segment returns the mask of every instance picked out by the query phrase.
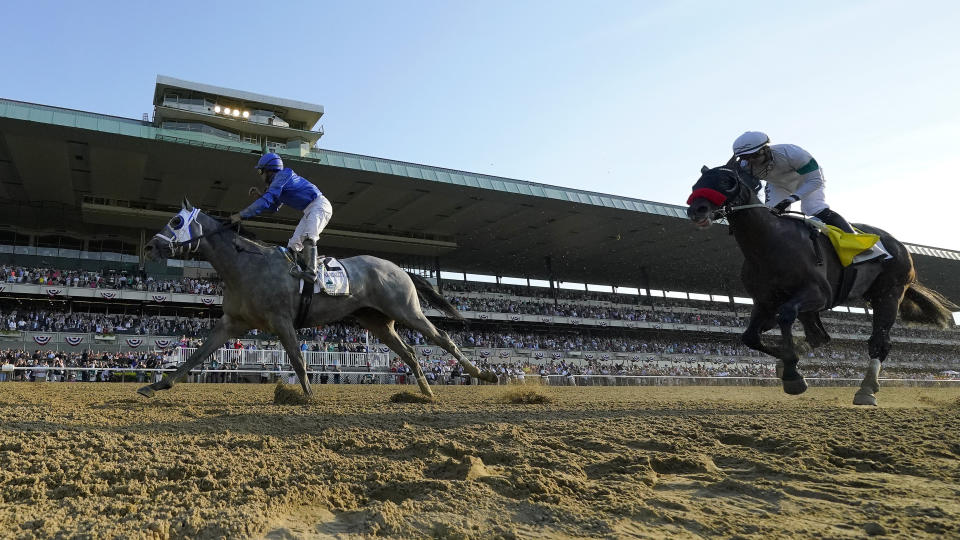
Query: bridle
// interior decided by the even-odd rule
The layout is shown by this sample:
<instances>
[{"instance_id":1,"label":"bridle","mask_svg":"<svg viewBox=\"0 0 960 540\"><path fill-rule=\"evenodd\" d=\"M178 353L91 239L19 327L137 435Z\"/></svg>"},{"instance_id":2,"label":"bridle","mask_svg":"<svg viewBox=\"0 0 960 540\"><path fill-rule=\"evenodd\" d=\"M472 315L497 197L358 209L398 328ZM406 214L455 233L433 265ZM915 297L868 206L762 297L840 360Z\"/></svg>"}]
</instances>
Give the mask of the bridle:
<instances>
[{"instance_id":1,"label":"bridle","mask_svg":"<svg viewBox=\"0 0 960 540\"><path fill-rule=\"evenodd\" d=\"M723 169L731 172L735 175L737 182L736 191L729 195L711 188L699 188L693 191L687 201L689 205L696 198L703 197L709 200L719 207L711 213L708 219L712 222L721 220L738 211L747 209L758 208L768 208L764 203L753 203L742 205L732 206L729 200L739 200L745 187L745 183L740 177L739 173L735 170L723 167Z\"/></svg>"},{"instance_id":2,"label":"bridle","mask_svg":"<svg viewBox=\"0 0 960 540\"><path fill-rule=\"evenodd\" d=\"M173 255L183 251L189 254L196 253L199 249L201 239L209 237L231 229L230 225L220 227L208 232L204 233L202 224L196 219L200 212L198 208L183 208L177 215L168 222L160 232L156 233L153 237L166 242ZM196 226L198 234L193 235L190 228Z\"/></svg>"}]
</instances>

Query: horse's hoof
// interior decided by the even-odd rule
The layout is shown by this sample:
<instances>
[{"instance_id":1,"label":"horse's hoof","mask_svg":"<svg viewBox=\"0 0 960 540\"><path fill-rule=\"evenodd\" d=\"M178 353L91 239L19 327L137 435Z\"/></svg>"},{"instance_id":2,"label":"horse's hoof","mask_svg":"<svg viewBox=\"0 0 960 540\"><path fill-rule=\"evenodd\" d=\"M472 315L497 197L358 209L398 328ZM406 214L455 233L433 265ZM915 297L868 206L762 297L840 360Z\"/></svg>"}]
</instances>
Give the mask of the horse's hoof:
<instances>
[{"instance_id":1,"label":"horse's hoof","mask_svg":"<svg viewBox=\"0 0 960 540\"><path fill-rule=\"evenodd\" d=\"M148 385L140 388L136 392L146 397L151 398L155 395L155 390Z\"/></svg>"},{"instance_id":2,"label":"horse's hoof","mask_svg":"<svg viewBox=\"0 0 960 540\"><path fill-rule=\"evenodd\" d=\"M858 391L855 395L853 402L854 405L871 406L877 406L877 401L875 395L869 393Z\"/></svg>"},{"instance_id":3,"label":"horse's hoof","mask_svg":"<svg viewBox=\"0 0 960 540\"><path fill-rule=\"evenodd\" d=\"M783 390L790 395L798 395L804 393L808 387L803 377L792 380L782 380Z\"/></svg>"}]
</instances>

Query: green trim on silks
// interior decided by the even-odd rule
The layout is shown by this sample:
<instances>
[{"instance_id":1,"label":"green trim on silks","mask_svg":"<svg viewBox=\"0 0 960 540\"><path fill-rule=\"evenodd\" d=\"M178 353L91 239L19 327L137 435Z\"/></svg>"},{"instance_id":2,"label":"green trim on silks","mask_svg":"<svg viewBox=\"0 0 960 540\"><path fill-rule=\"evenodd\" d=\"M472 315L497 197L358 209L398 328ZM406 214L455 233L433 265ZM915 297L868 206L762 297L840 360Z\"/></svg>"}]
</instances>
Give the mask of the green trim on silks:
<instances>
[{"instance_id":1,"label":"green trim on silks","mask_svg":"<svg viewBox=\"0 0 960 540\"><path fill-rule=\"evenodd\" d=\"M797 170L797 173L803 175L807 174L816 170L819 168L818 164L815 159L811 158L811 160L805 165Z\"/></svg>"}]
</instances>

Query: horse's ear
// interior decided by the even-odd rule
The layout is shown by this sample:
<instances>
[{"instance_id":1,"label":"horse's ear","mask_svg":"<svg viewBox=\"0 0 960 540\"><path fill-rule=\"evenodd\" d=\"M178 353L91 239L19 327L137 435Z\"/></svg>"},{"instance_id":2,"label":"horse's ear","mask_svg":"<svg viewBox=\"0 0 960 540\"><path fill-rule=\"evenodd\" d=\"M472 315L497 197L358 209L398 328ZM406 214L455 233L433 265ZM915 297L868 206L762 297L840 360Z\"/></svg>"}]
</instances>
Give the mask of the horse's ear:
<instances>
[{"instance_id":1,"label":"horse's ear","mask_svg":"<svg viewBox=\"0 0 960 540\"><path fill-rule=\"evenodd\" d=\"M709 166L708 168L705 164L701 169L701 174L703 174L709 171Z\"/></svg>"},{"instance_id":2,"label":"horse's ear","mask_svg":"<svg viewBox=\"0 0 960 540\"><path fill-rule=\"evenodd\" d=\"M186 197L184 197L182 201L182 209L189 210L193 210L193 207Z\"/></svg>"}]
</instances>

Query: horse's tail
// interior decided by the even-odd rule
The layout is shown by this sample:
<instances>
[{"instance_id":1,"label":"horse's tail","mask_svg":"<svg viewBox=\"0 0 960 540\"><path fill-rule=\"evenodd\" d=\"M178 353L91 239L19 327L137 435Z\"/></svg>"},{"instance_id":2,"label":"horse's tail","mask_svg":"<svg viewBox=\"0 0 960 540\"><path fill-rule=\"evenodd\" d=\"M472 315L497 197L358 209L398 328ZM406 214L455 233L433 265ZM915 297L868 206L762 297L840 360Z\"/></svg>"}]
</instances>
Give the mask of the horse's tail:
<instances>
[{"instance_id":1,"label":"horse's tail","mask_svg":"<svg viewBox=\"0 0 960 540\"><path fill-rule=\"evenodd\" d=\"M942 328L949 328L953 322L952 311L960 310L960 308L941 294L918 283L913 283L907 289L900 305L899 312L904 321L936 325Z\"/></svg>"},{"instance_id":2,"label":"horse's tail","mask_svg":"<svg viewBox=\"0 0 960 540\"><path fill-rule=\"evenodd\" d=\"M432 285L421 276L413 273L407 272L413 282L418 293L431 304L448 316L455 319L463 320L463 316L457 309L438 293L434 289Z\"/></svg>"}]
</instances>

